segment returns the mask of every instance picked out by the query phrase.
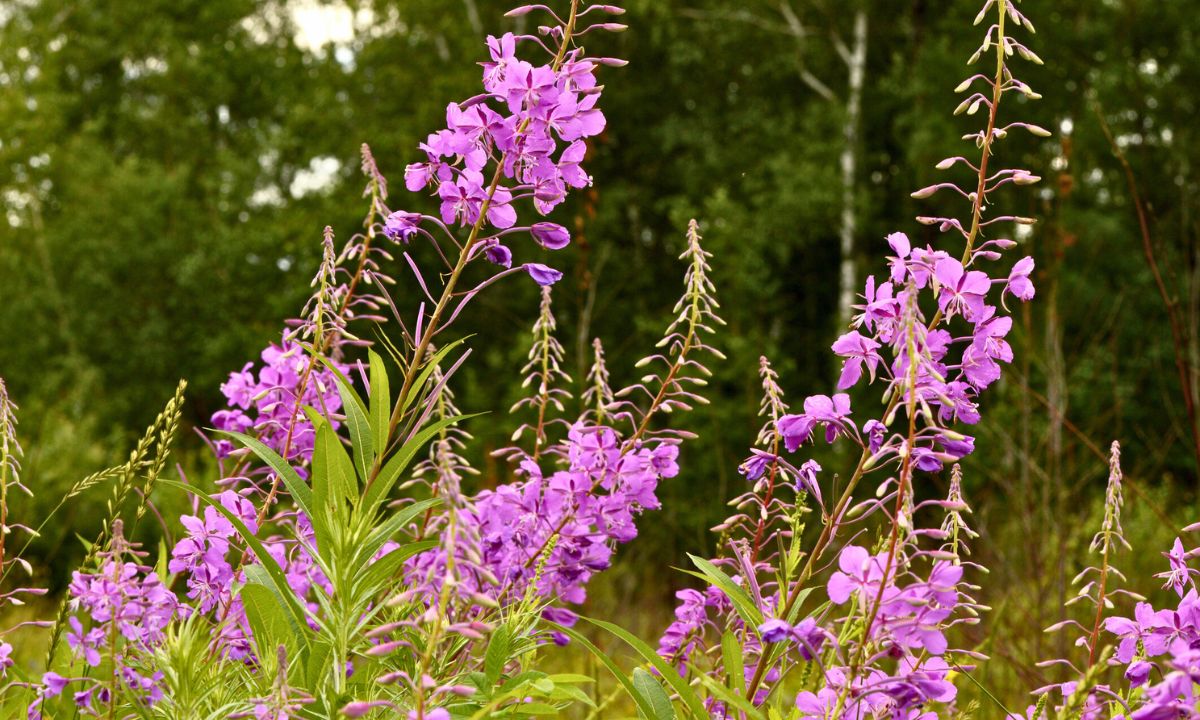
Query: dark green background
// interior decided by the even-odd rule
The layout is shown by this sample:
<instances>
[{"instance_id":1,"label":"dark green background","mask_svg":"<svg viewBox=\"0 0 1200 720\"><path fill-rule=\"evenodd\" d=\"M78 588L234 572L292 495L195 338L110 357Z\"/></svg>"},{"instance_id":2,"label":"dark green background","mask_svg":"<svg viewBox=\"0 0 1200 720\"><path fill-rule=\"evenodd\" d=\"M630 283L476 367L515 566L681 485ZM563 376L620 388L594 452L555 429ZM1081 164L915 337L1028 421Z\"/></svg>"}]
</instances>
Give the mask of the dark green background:
<instances>
[{"instance_id":1,"label":"dark green background","mask_svg":"<svg viewBox=\"0 0 1200 720\"><path fill-rule=\"evenodd\" d=\"M36 519L78 476L118 459L184 376L191 382L187 420L200 425L222 403L218 384L273 338L306 297L326 223L343 239L361 226L363 180L357 171L359 143L368 142L393 185L391 206L432 211L430 200L404 194L401 173L426 133L439 127L446 102L477 93L483 34L515 27L492 0L408 0L354 4L376 16L340 53L301 49L280 4L245 0L34 0L5 5L0 33L0 196L0 372L21 408L27 482L39 499L16 506ZM1124 569L1152 572L1175 527L1191 522L1197 470L1165 306L1148 269L1128 183L1097 121L1102 114L1123 144L1147 207L1151 242L1182 320L1183 355L1199 365L1200 273L1197 264L1197 15L1189 3L1160 0L1030 0L1022 5L1040 31L1028 41L1048 65L1015 64L1045 100L1010 102L1005 113L1055 130L1050 140L1012 135L1000 157L1046 178L1039 188L1004 192L1003 208L1041 221L1021 250L1037 257L1037 302L1016 310L1016 363L986 398L977 453L964 464L967 486L982 533L978 558L994 568L985 592L998 614L974 637L1014 668L1048 651L1037 629L1061 617L1059 604L1098 511L1109 441L1123 442L1133 536L1145 543ZM807 35L791 33L776 0L629 0L626 34L594 40L594 52L628 58L628 68L603 70L608 130L594 142L588 164L596 185L555 212L578 236L570 249L553 255L522 249L524 259L550 262L568 273L554 295L569 371L581 378L594 334L605 339L615 380L625 382L665 326L683 274L677 259L688 218L700 218L728 326L716 341L729 360L713 364L712 403L684 421L703 436L683 451L683 472L661 490L665 506L597 589L599 610L632 597L662 609L674 588L660 580L689 551L710 551L708 528L743 484L735 470L757 428L758 357L770 356L791 399L830 390L834 382L840 176L846 69L834 46L849 41L856 3L792 0ZM869 20L856 207L859 275L882 272L885 234L903 229L918 243L946 241L911 219L937 208L907 193L935 181L934 162L973 148L956 138L978 127L980 118L952 117L955 87L983 32L970 26L979 3L878 0L861 5ZM459 325L475 352L455 384L464 411L501 411L472 423L482 484L503 482L507 471L483 458L513 429L504 412L519 393L516 380L538 300L531 282L513 282L489 292ZM76 533L92 534L99 497L72 506L34 551L65 573ZM342 168L332 188L295 199L287 188L316 157L334 157ZM178 458L195 475L210 472L190 435ZM839 96L826 100L800 80L804 68ZM280 188L281 203L264 205L250 199L270 186ZM986 634L1008 626L1029 630L1000 644ZM400 298L413 297L405 270L396 266ZM864 397L855 416L865 421L872 406ZM661 611L648 611L647 629L661 624ZM927 492L942 492L946 479L934 477ZM165 510L183 506L180 498L162 497Z\"/></svg>"}]
</instances>

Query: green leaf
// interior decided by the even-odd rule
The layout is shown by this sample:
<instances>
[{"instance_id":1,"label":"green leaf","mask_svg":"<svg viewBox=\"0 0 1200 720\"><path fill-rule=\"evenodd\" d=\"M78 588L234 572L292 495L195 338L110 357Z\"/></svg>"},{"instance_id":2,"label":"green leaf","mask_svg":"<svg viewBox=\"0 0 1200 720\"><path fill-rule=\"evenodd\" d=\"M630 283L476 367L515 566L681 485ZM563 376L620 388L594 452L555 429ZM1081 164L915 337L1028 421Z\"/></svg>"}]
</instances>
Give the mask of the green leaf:
<instances>
[{"instance_id":1,"label":"green leaf","mask_svg":"<svg viewBox=\"0 0 1200 720\"><path fill-rule=\"evenodd\" d=\"M427 540L407 544L390 552L364 568L353 581L354 595L372 597L387 584L386 583L406 560L415 555L433 548L439 545L438 540Z\"/></svg>"},{"instance_id":2,"label":"green leaf","mask_svg":"<svg viewBox=\"0 0 1200 720\"><path fill-rule=\"evenodd\" d=\"M299 644L293 633L287 610L272 590L258 578L251 577L251 570L262 570L258 566L246 567L248 581L240 592L248 623L252 631L259 658L273 658L279 645L287 647L289 657L294 657Z\"/></svg>"},{"instance_id":3,"label":"green leaf","mask_svg":"<svg viewBox=\"0 0 1200 720\"><path fill-rule=\"evenodd\" d=\"M317 499L316 506L327 507L326 503L334 502L339 511L344 508L347 502L354 503L359 498L358 481L354 466L341 440L328 421L314 412L312 421L316 431L313 459L313 492ZM325 496L323 503L318 490L319 485L324 486Z\"/></svg>"},{"instance_id":4,"label":"green leaf","mask_svg":"<svg viewBox=\"0 0 1200 720\"><path fill-rule=\"evenodd\" d=\"M707 560L689 553L688 556L699 569L702 574L697 576L707 580L722 590L731 601L744 622L751 627L756 628L763 623L764 619L761 612L743 588L738 585L724 572Z\"/></svg>"},{"instance_id":5,"label":"green leaf","mask_svg":"<svg viewBox=\"0 0 1200 720\"><path fill-rule=\"evenodd\" d=\"M441 347L424 366L409 390L408 397L403 398L402 412L407 412L417 400L420 391L428 381L434 371L445 357L454 349L466 341L471 336L467 336Z\"/></svg>"},{"instance_id":6,"label":"green leaf","mask_svg":"<svg viewBox=\"0 0 1200 720\"><path fill-rule=\"evenodd\" d=\"M332 655L332 646L326 641L316 641L311 644L308 659L305 668L307 684L311 687L318 687L325 673Z\"/></svg>"},{"instance_id":7,"label":"green leaf","mask_svg":"<svg viewBox=\"0 0 1200 720\"><path fill-rule=\"evenodd\" d=\"M391 409L391 400L389 379L383 358L374 351L369 351L370 377L369 402L370 421L374 435L375 447L381 450L387 447Z\"/></svg>"},{"instance_id":8,"label":"green leaf","mask_svg":"<svg viewBox=\"0 0 1200 720\"><path fill-rule=\"evenodd\" d=\"M376 450L374 436L364 403L355 391L347 378L339 372L335 376L342 402L351 441L351 453L355 466L362 477L368 477L376 458Z\"/></svg>"},{"instance_id":9,"label":"green leaf","mask_svg":"<svg viewBox=\"0 0 1200 720\"><path fill-rule=\"evenodd\" d=\"M639 667L634 669L632 675L632 683L647 699L652 709L652 713L649 717L653 720L672 720L676 717L673 706L669 697L661 685L650 673ZM706 714L696 717L705 717Z\"/></svg>"},{"instance_id":10,"label":"green leaf","mask_svg":"<svg viewBox=\"0 0 1200 720\"><path fill-rule=\"evenodd\" d=\"M405 507L374 528L362 544L360 555L371 557L388 541L419 515L442 503L441 498L430 498L413 503Z\"/></svg>"},{"instance_id":11,"label":"green leaf","mask_svg":"<svg viewBox=\"0 0 1200 720\"><path fill-rule=\"evenodd\" d=\"M511 708L514 715L560 715L561 708L544 703L521 703Z\"/></svg>"},{"instance_id":12,"label":"green leaf","mask_svg":"<svg viewBox=\"0 0 1200 720\"><path fill-rule=\"evenodd\" d=\"M697 673L697 676L710 693L730 706L735 707L745 715L746 720L765 720L762 711L740 694L732 691L722 683L703 673Z\"/></svg>"},{"instance_id":13,"label":"green leaf","mask_svg":"<svg viewBox=\"0 0 1200 720\"><path fill-rule=\"evenodd\" d=\"M509 658L511 636L508 625L502 625L493 632L486 648L484 670L489 685L493 685L498 681Z\"/></svg>"},{"instance_id":14,"label":"green leaf","mask_svg":"<svg viewBox=\"0 0 1200 720\"><path fill-rule=\"evenodd\" d=\"M386 499L392 488L416 455L442 430L462 420L482 414L461 415L439 420L423 429L401 447L380 472L373 482L368 484L362 504L365 513L369 514L375 512Z\"/></svg>"},{"instance_id":15,"label":"green leaf","mask_svg":"<svg viewBox=\"0 0 1200 720\"><path fill-rule=\"evenodd\" d=\"M312 518L312 491L292 466L273 450L255 438L235 431L216 431L220 434L233 438L252 451L275 472L302 511ZM194 488L183 486L190 492L197 492Z\"/></svg>"},{"instance_id":16,"label":"green leaf","mask_svg":"<svg viewBox=\"0 0 1200 720\"><path fill-rule=\"evenodd\" d=\"M636 651L644 660L652 665L686 705L690 713L696 717L703 718L709 716L703 702L691 686L680 677L676 669L664 660L657 651L636 636L617 625L608 622L585 617L584 620L618 637Z\"/></svg>"},{"instance_id":17,"label":"green leaf","mask_svg":"<svg viewBox=\"0 0 1200 720\"><path fill-rule=\"evenodd\" d=\"M723 666L735 689L740 696L745 694L744 660L742 644L733 632L726 632L722 638L722 658Z\"/></svg>"},{"instance_id":18,"label":"green leaf","mask_svg":"<svg viewBox=\"0 0 1200 720\"><path fill-rule=\"evenodd\" d=\"M657 717L653 706L650 702L608 655L600 650L589 640L576 630L548 621L549 625L570 638L578 644L592 653L604 665L627 692L642 714L651 718Z\"/></svg>"}]
</instances>

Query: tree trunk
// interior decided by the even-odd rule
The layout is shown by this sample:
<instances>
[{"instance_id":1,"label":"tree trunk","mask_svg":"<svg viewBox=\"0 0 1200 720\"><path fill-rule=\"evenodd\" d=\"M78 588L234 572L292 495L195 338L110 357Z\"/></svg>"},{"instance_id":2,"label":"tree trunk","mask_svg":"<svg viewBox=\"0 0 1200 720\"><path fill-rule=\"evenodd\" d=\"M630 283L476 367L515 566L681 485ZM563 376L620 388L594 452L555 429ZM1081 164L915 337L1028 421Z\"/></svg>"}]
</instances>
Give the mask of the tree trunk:
<instances>
[{"instance_id":1,"label":"tree trunk","mask_svg":"<svg viewBox=\"0 0 1200 720\"><path fill-rule=\"evenodd\" d=\"M839 322L842 327L849 323L857 287L857 276L854 257L857 228L856 202L857 198L857 147L861 120L862 94L865 70L867 38L867 16L865 8L860 7L855 14L853 46L848 59L848 88L846 100L843 138L844 142L841 154L840 165L842 178L842 206L840 236L840 259L838 312Z\"/></svg>"}]
</instances>

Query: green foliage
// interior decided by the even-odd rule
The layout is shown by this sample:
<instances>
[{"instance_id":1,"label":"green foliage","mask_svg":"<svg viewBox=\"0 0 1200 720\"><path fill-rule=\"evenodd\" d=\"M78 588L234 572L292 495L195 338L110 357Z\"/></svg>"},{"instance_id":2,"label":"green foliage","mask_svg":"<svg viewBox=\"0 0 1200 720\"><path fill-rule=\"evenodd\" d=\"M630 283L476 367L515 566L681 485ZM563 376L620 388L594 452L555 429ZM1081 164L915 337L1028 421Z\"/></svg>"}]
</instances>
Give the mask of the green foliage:
<instances>
[{"instance_id":1,"label":"green foliage","mask_svg":"<svg viewBox=\"0 0 1200 720\"><path fill-rule=\"evenodd\" d=\"M124 428L141 427L181 375L191 380L192 398L177 459L197 477L207 468L187 426L204 424L221 402L217 386L277 334L279 320L299 307L327 222L343 237L356 230L361 181L353 171L360 141L369 140L396 187L416 144L440 119L446 98L473 94L482 51L479 28L504 28L501 0L363 0L353 5L376 16L338 51L300 47L285 2L249 0L30 0L9 4L0 23L0 178L5 214L0 233L0 366L26 413L26 479L38 490L36 504L16 499L15 514L42 519L90 471L126 461L108 450L135 443ZM555 306L573 374L583 378L593 334L622 339L607 348L614 368L661 331L651 313L674 299L659 278L673 270L680 220L702 216L729 327L711 388L714 410L685 422L703 437L684 452L688 475L663 487L664 511L593 594L600 609L633 602L659 609L647 623L668 617L664 570L710 542L705 532L743 481L733 471L757 429L755 368L760 352L773 357L791 397L829 390L834 372L823 352L838 330L828 320L837 290L838 173L843 111L802 82L804 70L843 96L846 76L832 37L848 37L851 13L830 0L791 3L809 34L799 39L773 0L634 0L612 53L632 60L606 99L609 130L593 147L598 190L571 202L559 215L578 241L554 260L570 272ZM1039 300L1014 328L1016 355L1027 358L990 400L978 457L967 464L967 491L993 541L986 552L998 621L1018 629L1050 624L1083 526L1104 485L1090 447L1123 438L1132 489L1129 537L1139 547L1165 547L1163 528L1190 520L1196 475L1164 304L1146 265L1129 188L1097 119L1099 111L1124 147L1149 212L1152 242L1176 303L1198 318L1197 131L1198 15L1186 4L1063 0L1039 22L1040 42L1056 60L1027 78L1045 96L1028 117L1056 131L1055 138L1010 145L1025 166L1053 181L1023 212L1043 221L1022 243L1038 261ZM945 115L962 64L961 35L978 4L863 1L871 23L860 142L859 259L877 256L885 233L904 228L917 243L939 242L935 232L914 226L909 190L929 184L932 163L958 150L959 122ZM380 435L388 395L371 360L372 398L349 403L351 446L324 428L311 504L328 510L321 530L350 541L349 518L380 510L435 425L394 449ZM501 296L484 296L463 329L478 334L482 351L455 378L478 410L507 408L515 398L524 335L538 299L530 288L516 286ZM114 477L104 477L62 509L33 550L68 569L76 535L94 539ZM218 712L232 670L216 662L194 687L212 687L213 700L179 706L175 718ZM320 157L339 161L330 186L305 194L295 182ZM998 668L1046 657L1050 641L1028 632ZM267 576L253 586L254 606L289 612ZM545 678L483 682L496 698L513 698ZM505 442L501 429L477 428L476 460ZM153 497L166 516L188 501L161 488ZM504 469L487 466L481 488L506 481ZM148 521L139 528L151 547L159 531ZM417 291L398 287L398 305ZM283 631L264 609L262 623Z\"/></svg>"}]
</instances>

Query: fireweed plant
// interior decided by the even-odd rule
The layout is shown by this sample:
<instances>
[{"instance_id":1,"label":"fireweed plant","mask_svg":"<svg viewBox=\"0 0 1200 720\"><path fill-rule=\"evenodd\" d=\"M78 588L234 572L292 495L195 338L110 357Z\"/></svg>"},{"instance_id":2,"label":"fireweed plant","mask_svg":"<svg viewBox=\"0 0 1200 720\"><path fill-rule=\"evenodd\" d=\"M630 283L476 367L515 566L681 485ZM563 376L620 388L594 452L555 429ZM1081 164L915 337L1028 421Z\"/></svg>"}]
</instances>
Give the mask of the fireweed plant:
<instances>
[{"instance_id":1,"label":"fireweed plant","mask_svg":"<svg viewBox=\"0 0 1200 720\"><path fill-rule=\"evenodd\" d=\"M1039 96L1013 74L1016 61L1041 62L1011 31L1034 27L1011 0L987 0L977 19L990 25L971 62L985 65L957 88L967 96L955 112L986 117L984 128L966 135L976 152L937 163L957 178L912 193L919 200L944 191L963 199L961 215L917 218L957 242L917 248L903 232L889 234L887 265L868 279L851 326L831 347L843 364L835 391L791 405L766 357L760 364L763 427L740 470L748 484L720 525L717 557L692 556L701 589L680 590L674 620L654 647L610 622L584 620L628 644L644 664L627 674L584 635L577 612L591 578L611 565L616 547L635 538L640 514L658 509L657 484L678 474L679 445L692 436L663 420L703 403L711 336L720 322L708 254L694 220L686 231L684 291L656 351L638 362L640 381L614 389L598 338L590 371L574 386L556 332L551 286L563 276L549 265L519 260L532 242L551 252L570 244L569 231L544 217L590 179L582 167L589 139L604 130L599 72L622 61L588 56L582 42L592 33L622 30L619 7L564 0L555 7L527 4L508 13L544 18L535 35L489 36L479 95L447 106L446 127L430 135L403 174L412 207L436 206L434 214L389 207L389 185L368 147L361 151L368 203L364 229L339 248L328 228L310 301L274 342L220 386L227 400L205 435L220 470L214 484L163 478L183 402L183 383L122 464L80 479L57 506L99 484L112 486L106 515L54 618L0 631L0 707L4 717L237 718L405 717L422 720L605 711L580 687L594 678L539 671L539 658L554 645L573 642L597 655L644 718L994 718L1200 718L1200 600L1189 550L1177 539L1161 575L1179 602L1158 610L1129 589L1115 562L1124 547L1119 447L1113 445L1103 521L1067 618L1050 630L1077 632L1077 656L1048 660L1072 679L1039 689L1023 714L995 705L957 707L957 692L984 655L951 646L955 625L978 623L986 608L974 599L982 568L970 560L970 529L959 461L975 449L965 427L981 422L979 397L1011 361L1009 301L1033 299L1032 257L1006 265L1003 228L1034 221L994 210L1002 190L1038 181L1029 171L996 167L1010 132L1048 133L1038 126L1004 119L1010 95ZM452 324L479 293L511 275L527 276L542 287L510 446L495 453L513 465L517 482L475 491L465 450L472 440L450 383L470 352ZM16 580L34 572L21 555L39 531L9 518L9 495L23 492L15 406L0 380L0 583L0 608L44 592ZM163 522L150 499L155 489L185 493L194 500L177 540L153 554L132 541L141 520ZM859 451L855 465L838 475L799 453L808 443L844 444ZM49 635L45 666L38 671L13 661L15 630ZM401 271L425 298L414 308L399 308L388 289ZM930 499L920 484L937 471L950 474L945 499ZM876 413L853 409L849 390L862 397L875 388L883 406Z\"/></svg>"},{"instance_id":2,"label":"fireweed plant","mask_svg":"<svg viewBox=\"0 0 1200 720\"><path fill-rule=\"evenodd\" d=\"M706 339L720 319L697 224L686 231L685 290L647 374L634 386L612 389L600 342L574 417L548 289L563 276L551 266L522 260L524 238L551 252L570 244L569 231L544 217L591 178L582 167L589 140L605 128L598 75L624 61L587 55L583 43L593 34L622 31L620 7L569 0L554 7L527 4L508 13L542 18L536 34L488 37L479 95L447 105L446 126L420 143L421 158L403 172L413 207L430 204L435 213L389 207L389 186L368 147L361 153L368 207L364 228L339 250L328 228L311 299L275 342L221 385L229 405L214 415L209 442L220 470L215 493L160 477L183 399L178 393L123 466L90 476L76 491L115 479L108 520L72 579L61 612L51 623L47 670L39 676L13 664L11 644L0 645L4 717L384 717L437 718L556 713L570 703L590 703L575 675L549 675L532 667L538 649L566 639L553 628L571 626L590 577L610 565L615 545L635 538L637 515L658 508L656 484L677 474L678 446L689 433L662 427L657 417L703 403L704 356L720 357ZM512 275L527 276L544 288L525 377L530 396L513 410L524 422L505 454L521 481L472 495L462 481L474 473L460 452L470 439L449 384L468 354L463 339L448 336L454 321L480 292ZM192 495L193 511L179 519L185 532L154 561L128 538L157 486ZM0 392L0 501L21 486L14 405ZM425 298L415 309L398 308L388 290L400 268ZM21 556L0 544L5 576ZM2 539L27 529L9 522L4 501ZM1 597L8 604L38 590L19 588Z\"/></svg>"},{"instance_id":3,"label":"fireweed plant","mask_svg":"<svg viewBox=\"0 0 1200 720\"><path fill-rule=\"evenodd\" d=\"M954 113L985 117L984 127L963 137L975 145L975 155L948 157L936 169L961 175L911 193L918 200L949 192L962 200L963 214L916 218L962 245L917 247L902 231L887 236L887 266L868 278L850 328L831 345L843 364L835 392L805 398L797 409L789 406L768 360L761 361L763 428L741 470L751 488L731 501L737 512L715 528L720 533L719 556L710 560L692 557L702 589L680 590L674 619L654 649L608 622L591 621L628 642L647 664L632 676L619 678L645 715L677 703L694 716L725 718L924 718L1011 714L998 700L993 707L957 707L958 686L985 656L969 649L952 648L950 631L957 625L978 623L983 610L971 580L985 570L969 560L970 529L959 461L973 452L975 440L963 428L981 422L980 396L1012 360L1008 303L1034 298L1032 257L1002 263L1017 243L1000 235L1006 228L1034 221L995 210L1003 190L1040 180L1027 170L1001 166L1003 146L1017 130L1048 137L1044 128L1005 118L1014 92L1036 100L1039 95L1015 76L1018 62L1042 63L1014 34L1034 31L1031 21L1010 0L987 0L975 23L989 22L982 43L967 63L984 65L956 88L966 95ZM1104 525L1092 544L1102 563L1081 575L1080 599L1092 601L1096 613L1082 628L1086 662L1060 661L1080 674L1079 680L1040 689L1027 717L1197 717L1192 678L1200 679L1187 613L1197 601L1182 545L1172 550L1169 579L1183 600L1178 613L1139 605L1136 620L1104 617L1119 592L1120 572L1109 562L1120 546L1120 473L1115 445ZM855 466L833 477L814 460L795 456L807 443L848 444L859 451ZM1100 647L1120 633L1118 656L1134 689L1155 673L1163 680L1145 690L1120 691L1100 682L1110 658ZM855 414L848 391L861 386L878 387L882 411ZM943 499L922 499L921 478L949 469L949 494Z\"/></svg>"}]
</instances>

